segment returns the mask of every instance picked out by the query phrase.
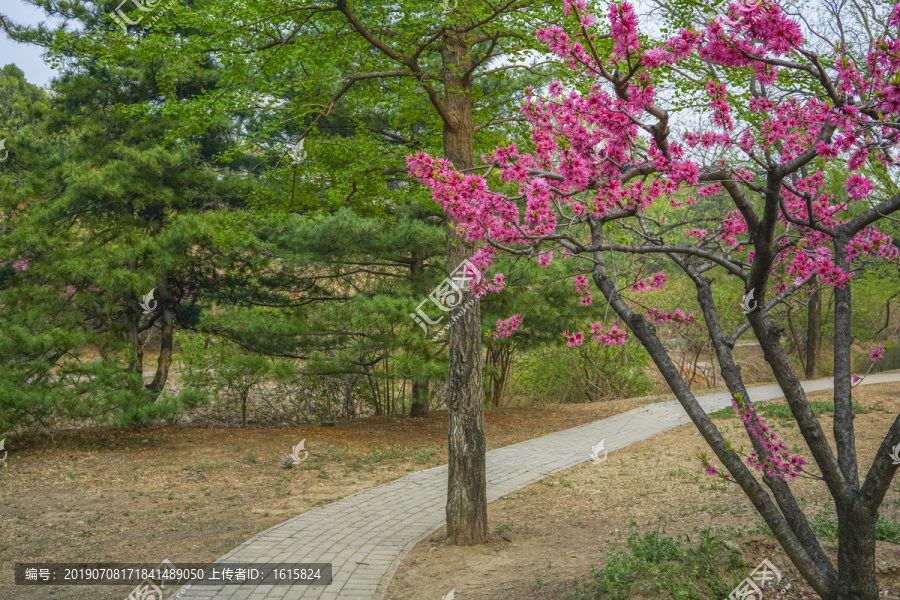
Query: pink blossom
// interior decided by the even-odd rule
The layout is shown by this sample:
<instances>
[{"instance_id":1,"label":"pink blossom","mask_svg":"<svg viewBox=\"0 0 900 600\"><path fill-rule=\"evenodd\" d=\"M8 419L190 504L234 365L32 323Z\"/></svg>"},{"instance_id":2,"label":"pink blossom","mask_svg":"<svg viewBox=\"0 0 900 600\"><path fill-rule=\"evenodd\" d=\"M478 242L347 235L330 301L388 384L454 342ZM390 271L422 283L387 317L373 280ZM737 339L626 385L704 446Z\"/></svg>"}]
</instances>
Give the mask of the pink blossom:
<instances>
[{"instance_id":1,"label":"pink blossom","mask_svg":"<svg viewBox=\"0 0 900 600\"><path fill-rule=\"evenodd\" d=\"M569 347L582 346L584 339L584 332L577 332L573 334L569 334L566 330L563 335L567 340L567 346Z\"/></svg>"},{"instance_id":2,"label":"pink blossom","mask_svg":"<svg viewBox=\"0 0 900 600\"><path fill-rule=\"evenodd\" d=\"M505 320L497 320L497 332L490 335L494 339L498 339L508 337L515 331L518 329L522 322L522 318L518 313Z\"/></svg>"},{"instance_id":3,"label":"pink blossom","mask_svg":"<svg viewBox=\"0 0 900 600\"><path fill-rule=\"evenodd\" d=\"M707 235L707 230L695 228L685 232L686 237L694 237L698 239L701 239Z\"/></svg>"},{"instance_id":4,"label":"pink blossom","mask_svg":"<svg viewBox=\"0 0 900 600\"><path fill-rule=\"evenodd\" d=\"M884 344L876 344L870 353L869 357L871 361L876 362L882 359L884 355Z\"/></svg>"},{"instance_id":5,"label":"pink blossom","mask_svg":"<svg viewBox=\"0 0 900 600\"><path fill-rule=\"evenodd\" d=\"M545 268L549 266L552 260L553 256L553 251L540 251L538 258L538 262L541 267Z\"/></svg>"},{"instance_id":6,"label":"pink blossom","mask_svg":"<svg viewBox=\"0 0 900 600\"><path fill-rule=\"evenodd\" d=\"M563 0L566 13L577 12L578 23L570 33L556 23L538 30L538 38L586 83L582 91L566 90L560 81L549 84L547 99L528 89L519 113L530 125L529 151L507 143L482 157L487 168L457 172L448 161L420 152L407 158L411 176L430 189L433 197L466 240L483 244L472 261L483 276L492 265L497 247L523 253L545 243L588 270L590 257L583 249L600 242L587 231L574 255L572 223L603 217L607 243L617 243L618 224L627 224L636 240L647 229L644 242L679 246L689 255L700 245L737 270L754 264L756 236L747 223L763 216L732 195L734 185L750 198L768 185L760 161L786 165L812 148L817 153L806 178L792 172L777 192L783 201L765 215L774 218L776 256L765 255L774 290L779 293L816 275L823 284L841 288L850 282L861 259L895 260L900 254L891 236L870 224L858 231L844 248L835 248L834 231L868 208L851 203L873 197L874 184L858 172L869 162L893 166L900 144L894 125L900 118L900 3L888 16L889 27L857 63L841 52L824 65L845 102L834 103L827 95L786 92L766 97L751 94L748 82L752 75L760 85L773 85L782 72L798 79L797 90L821 86L818 77L791 65L797 61L809 66L800 22L772 0L733 0L700 31L685 29L659 45L641 48L636 12L628 2L612 2L606 17L610 28L591 31L597 21L584 0ZM684 80L691 95L704 94L709 118L693 131L648 135L660 122L659 111L669 111L671 129L689 109L668 102L675 88L670 79ZM680 309L647 308L633 294L657 289L666 282L663 273L626 282L621 299L656 325L686 326L697 317ZM731 204L709 230L668 225L668 221L694 223L696 198L714 196ZM668 67L688 58L717 79L695 85ZM845 195L831 193L824 178L829 166L850 170ZM587 272L575 275L574 295L586 306L592 303ZM479 295L505 287L504 278L482 276L473 292ZM610 33L597 58L585 49L589 38ZM487 173L498 175L509 195L490 188ZM619 341L619 337L592 327L595 341ZM549 249L538 253L538 265L546 268L554 257ZM779 472L780 464L758 459L759 470ZM577 345L578 335L566 333L567 344ZM679 209L677 218L666 214L669 208Z\"/></svg>"},{"instance_id":7,"label":"pink blossom","mask_svg":"<svg viewBox=\"0 0 900 600\"><path fill-rule=\"evenodd\" d=\"M766 451L766 456L760 457L755 449L746 460L747 464L757 470L764 470L767 475L774 477L795 479L802 471L807 462L801 457L790 452L783 441L779 438L754 410L751 402L732 398L732 406L738 414L750 434L757 439Z\"/></svg>"},{"instance_id":8,"label":"pink blossom","mask_svg":"<svg viewBox=\"0 0 900 600\"><path fill-rule=\"evenodd\" d=\"M874 187L867 178L859 175L851 175L847 181L846 186L848 197L852 200L860 200L865 199L874 188Z\"/></svg>"}]
</instances>

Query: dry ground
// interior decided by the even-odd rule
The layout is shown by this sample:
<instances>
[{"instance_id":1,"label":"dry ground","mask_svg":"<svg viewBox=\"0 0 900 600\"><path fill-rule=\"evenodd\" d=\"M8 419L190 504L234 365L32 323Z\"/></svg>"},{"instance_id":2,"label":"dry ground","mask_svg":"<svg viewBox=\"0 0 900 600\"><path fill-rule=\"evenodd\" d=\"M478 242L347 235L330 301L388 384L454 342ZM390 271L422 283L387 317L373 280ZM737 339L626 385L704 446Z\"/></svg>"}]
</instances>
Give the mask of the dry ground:
<instances>
[{"instance_id":1,"label":"dry ground","mask_svg":"<svg viewBox=\"0 0 900 600\"><path fill-rule=\"evenodd\" d=\"M771 536L757 533L762 522L739 487L703 474L697 454L707 446L690 423L608 455L608 460L598 465L589 461L522 489L489 505L490 542L476 548L462 548L445 545L443 528L416 546L396 573L387 597L393 600L437 600L455 588L455 600L521 600L565 598L577 577L589 574L592 565L603 564L607 552L625 548L633 520L642 533L659 527L661 518L667 535L687 534L696 540L698 530L711 528L738 544L749 567L745 576L766 557L783 572L798 597L807 598L808 587L802 584L786 555ZM900 409L900 383L858 388L854 395L861 404L874 410L856 417L860 470L864 474L884 436ZM879 541L877 564L882 589L897 590L900 583L900 546ZM818 514L830 503L823 484L814 479L799 479L790 485L810 514ZM738 445L748 446L737 417L714 419L726 437ZM895 479L882 507L881 516L900 521L900 485ZM796 425L769 420L795 453L803 444ZM830 434L833 419L821 416L824 430ZM812 395L812 399L831 400L828 393ZM834 543L828 543L826 549L836 559ZM649 596L633 595L628 599L649 600Z\"/></svg>"},{"instance_id":2,"label":"dry ground","mask_svg":"<svg viewBox=\"0 0 900 600\"><path fill-rule=\"evenodd\" d=\"M21 441L7 440L8 466L0 469L0 600L59 598L78 600L126 597L131 588L83 586L59 587L16 587L11 583L14 562L114 561L160 563L165 557L175 562L211 562L256 533L300 513L417 470L446 463L447 413L439 410L426 419L377 417L329 426L208 429L182 427L70 431L26 445ZM487 410L485 422L489 450L617 414L665 398L651 397L603 403ZM311 457L300 468L282 469L280 459L304 438Z\"/></svg>"}]
</instances>

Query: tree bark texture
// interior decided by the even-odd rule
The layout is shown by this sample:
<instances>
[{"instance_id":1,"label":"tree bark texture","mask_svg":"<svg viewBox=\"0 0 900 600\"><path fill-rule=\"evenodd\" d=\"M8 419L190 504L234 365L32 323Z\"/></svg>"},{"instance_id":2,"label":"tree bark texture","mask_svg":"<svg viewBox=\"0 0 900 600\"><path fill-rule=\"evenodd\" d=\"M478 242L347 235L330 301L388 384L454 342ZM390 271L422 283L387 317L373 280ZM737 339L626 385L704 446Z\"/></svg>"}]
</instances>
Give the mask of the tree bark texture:
<instances>
[{"instance_id":1,"label":"tree bark texture","mask_svg":"<svg viewBox=\"0 0 900 600\"><path fill-rule=\"evenodd\" d=\"M132 354L130 363L128 368L129 372L141 374L143 371L143 349L140 339L140 323L142 311L136 294L133 291L129 296L126 305L126 313L129 324L127 335L128 342L132 349Z\"/></svg>"},{"instance_id":2,"label":"tree bark texture","mask_svg":"<svg viewBox=\"0 0 900 600\"><path fill-rule=\"evenodd\" d=\"M808 307L806 353L805 375L807 379L812 379L818 377L819 373L819 352L821 344L822 313L821 290L818 286L817 278L814 277L811 283L814 287L814 290L810 296Z\"/></svg>"},{"instance_id":3,"label":"tree bark texture","mask_svg":"<svg viewBox=\"0 0 900 600\"><path fill-rule=\"evenodd\" d=\"M412 383L412 401L409 416L413 418L423 418L428 416L429 412L429 379L414 379ZM414 254L410 263L410 274L414 285L420 283L424 272L424 260L422 256Z\"/></svg>"},{"instance_id":4,"label":"tree bark texture","mask_svg":"<svg viewBox=\"0 0 900 600\"><path fill-rule=\"evenodd\" d=\"M145 387L153 394L155 400L165 387L172 361L174 328L175 304L168 279L165 275L160 278L157 288L159 295L158 301L161 314L159 320L161 336L160 352L157 363L157 369L153 381Z\"/></svg>"},{"instance_id":5,"label":"tree bark texture","mask_svg":"<svg viewBox=\"0 0 900 600\"><path fill-rule=\"evenodd\" d=\"M448 541L456 545L476 545L484 542L487 537L486 467L481 352L481 323L479 302L466 289L462 299L451 309L449 335L449 370L447 392L449 419L448 446L448 497L446 509ZM473 167L474 127L471 82L465 75L469 62L470 44L458 36L447 36L442 52L442 80L445 91L445 106L448 117L443 124L444 155L460 170ZM477 246L448 229L448 267L451 274L473 254Z\"/></svg>"},{"instance_id":6,"label":"tree bark texture","mask_svg":"<svg viewBox=\"0 0 900 600\"><path fill-rule=\"evenodd\" d=\"M413 418L423 418L429 416L429 384L428 380L422 381L413 380L412 387L412 401L409 416Z\"/></svg>"}]
</instances>

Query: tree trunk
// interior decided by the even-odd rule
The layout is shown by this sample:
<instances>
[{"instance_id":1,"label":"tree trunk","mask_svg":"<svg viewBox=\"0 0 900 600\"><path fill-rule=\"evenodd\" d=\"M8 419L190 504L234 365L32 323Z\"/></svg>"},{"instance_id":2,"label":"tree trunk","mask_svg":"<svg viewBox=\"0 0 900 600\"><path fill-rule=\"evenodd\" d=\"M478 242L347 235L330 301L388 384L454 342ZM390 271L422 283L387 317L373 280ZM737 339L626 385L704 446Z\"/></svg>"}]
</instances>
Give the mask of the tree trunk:
<instances>
[{"instance_id":1,"label":"tree trunk","mask_svg":"<svg viewBox=\"0 0 900 600\"><path fill-rule=\"evenodd\" d=\"M486 444L483 419L484 411L482 379L480 305L466 289L462 298L451 310L449 334L449 368L447 392L447 403L449 412L447 530L450 543L458 545L477 545L487 539ZM442 79L445 91L446 115L443 126L444 155L459 170L473 167L474 126L471 81L462 75L467 71L471 47L461 37L447 37L442 53ZM448 267L451 274L475 252L476 244L463 240L450 228L448 234Z\"/></svg>"},{"instance_id":2,"label":"tree trunk","mask_svg":"<svg viewBox=\"0 0 900 600\"><path fill-rule=\"evenodd\" d=\"M807 333L805 375L807 379L817 378L819 374L819 352L821 343L822 313L821 290L818 286L817 278L814 276L810 284L814 286L814 290L810 296L808 308Z\"/></svg>"},{"instance_id":3,"label":"tree trunk","mask_svg":"<svg viewBox=\"0 0 900 600\"><path fill-rule=\"evenodd\" d=\"M160 278L157 288L159 292L159 300L161 315L159 320L161 333L161 344L156 373L152 382L146 386L155 400L165 387L172 361L173 351L174 321L174 301L167 277L165 275Z\"/></svg>"},{"instance_id":4,"label":"tree trunk","mask_svg":"<svg viewBox=\"0 0 900 600\"><path fill-rule=\"evenodd\" d=\"M127 339L132 348L132 355L128 370L134 373L141 374L143 369L143 349L140 340L140 323L142 311L136 295L133 291L129 296L126 305L126 313L129 324L129 329L127 333Z\"/></svg>"},{"instance_id":5,"label":"tree trunk","mask_svg":"<svg viewBox=\"0 0 900 600\"><path fill-rule=\"evenodd\" d=\"M877 600L879 595L875 567L875 524L877 520L877 514L862 507L862 502L857 500L854 506L844 507L838 506L837 512L838 524L838 582L830 600Z\"/></svg>"},{"instance_id":6,"label":"tree trunk","mask_svg":"<svg viewBox=\"0 0 900 600\"><path fill-rule=\"evenodd\" d=\"M490 383L489 381L491 406L496 409L501 406L507 383L511 369L513 355L515 350L512 344L501 342L489 345L486 354L486 363L492 367L496 368L498 372L490 375Z\"/></svg>"},{"instance_id":7,"label":"tree trunk","mask_svg":"<svg viewBox=\"0 0 900 600\"><path fill-rule=\"evenodd\" d=\"M428 396L429 386L429 379L418 379L414 378L412 385L412 401L409 416L413 418L423 418L428 416L429 412L429 400ZM424 259L421 255L413 254L410 266L410 274L413 285L418 288L421 282L424 271Z\"/></svg>"},{"instance_id":8,"label":"tree trunk","mask_svg":"<svg viewBox=\"0 0 900 600\"><path fill-rule=\"evenodd\" d=\"M451 325L449 329L449 371L447 395L449 418L447 529L450 543L458 545L476 545L484 542L487 537L486 462L486 442L484 432L484 409L481 370L480 307L476 299L470 305L471 294L466 292L464 300L451 310ZM450 265L456 267L471 255L471 245L456 239L456 245L450 244Z\"/></svg>"},{"instance_id":9,"label":"tree trunk","mask_svg":"<svg viewBox=\"0 0 900 600\"><path fill-rule=\"evenodd\" d=\"M429 381L426 380L422 382L414 380L412 384L412 403L409 416L413 418L423 418L429 416Z\"/></svg>"}]
</instances>

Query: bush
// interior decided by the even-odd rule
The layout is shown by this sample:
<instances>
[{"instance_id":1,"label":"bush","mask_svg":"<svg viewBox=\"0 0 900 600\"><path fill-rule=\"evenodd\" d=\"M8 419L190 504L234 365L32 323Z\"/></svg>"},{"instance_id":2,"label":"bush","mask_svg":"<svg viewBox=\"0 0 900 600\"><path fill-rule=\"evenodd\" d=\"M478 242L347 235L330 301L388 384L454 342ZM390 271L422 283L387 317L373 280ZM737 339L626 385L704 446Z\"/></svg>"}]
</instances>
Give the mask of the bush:
<instances>
[{"instance_id":1,"label":"bush","mask_svg":"<svg viewBox=\"0 0 900 600\"><path fill-rule=\"evenodd\" d=\"M707 530L701 531L696 545L686 536L681 540L665 536L663 531L657 530L641 536L636 530L629 538L626 551L610 551L603 567L593 567L589 577L576 583L574 598L578 600L622 600L635 597L686 600L703 600L726 597L746 567L736 554L728 553L728 563L722 568L720 558L722 543Z\"/></svg>"},{"instance_id":2,"label":"bush","mask_svg":"<svg viewBox=\"0 0 900 600\"><path fill-rule=\"evenodd\" d=\"M621 346L607 346L586 341L583 346L570 348L562 344L544 347L527 354L515 363L520 376L514 379L511 395L529 403L541 404L550 401L562 403L592 402L637 396L651 392L655 386L646 373L650 360L645 350L637 344L627 343Z\"/></svg>"}]
</instances>

